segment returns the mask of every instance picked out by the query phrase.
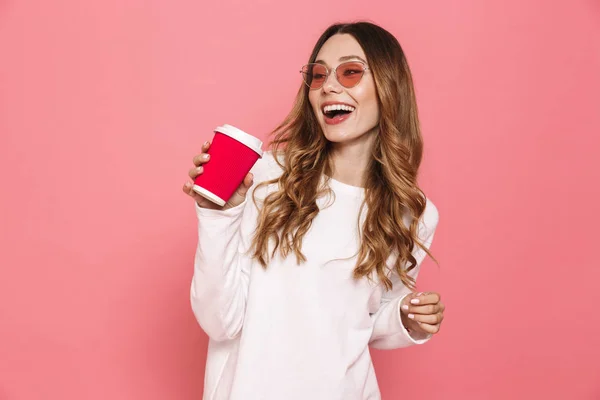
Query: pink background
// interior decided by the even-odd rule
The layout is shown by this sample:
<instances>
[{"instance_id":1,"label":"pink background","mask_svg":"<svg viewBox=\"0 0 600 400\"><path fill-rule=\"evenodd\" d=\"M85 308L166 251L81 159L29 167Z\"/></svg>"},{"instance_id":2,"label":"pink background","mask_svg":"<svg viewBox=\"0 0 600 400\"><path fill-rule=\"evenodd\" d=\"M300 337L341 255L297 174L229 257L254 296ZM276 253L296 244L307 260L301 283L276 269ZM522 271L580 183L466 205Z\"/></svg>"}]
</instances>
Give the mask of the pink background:
<instances>
[{"instance_id":1,"label":"pink background","mask_svg":"<svg viewBox=\"0 0 600 400\"><path fill-rule=\"evenodd\" d=\"M421 290L440 290L449 309L441 334L428 345L404 350L373 353L384 399L600 399L600 337L598 235L600 119L600 3L596 1L435 1L367 2L363 0L287 2L272 0L211 2L118 0L84 2L73 0L37 1L0 0L0 314L0 400L74 399L201 399L207 339L192 316L188 300L197 225L191 201L180 191L193 158L216 125L230 123L264 137L288 112L301 81L298 71L323 28L335 21L368 18L392 31L404 46L414 73L426 145L421 184L440 210L441 221L433 249L442 267L427 261L419 280Z\"/></svg>"}]
</instances>

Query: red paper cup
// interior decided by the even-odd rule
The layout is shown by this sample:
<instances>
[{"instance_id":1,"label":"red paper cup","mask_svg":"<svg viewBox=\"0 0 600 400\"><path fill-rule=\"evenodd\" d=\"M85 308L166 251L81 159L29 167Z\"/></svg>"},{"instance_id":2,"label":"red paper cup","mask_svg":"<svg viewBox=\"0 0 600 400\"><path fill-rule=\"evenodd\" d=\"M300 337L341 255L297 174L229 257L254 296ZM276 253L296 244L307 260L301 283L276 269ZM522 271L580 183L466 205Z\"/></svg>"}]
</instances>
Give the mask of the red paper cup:
<instances>
[{"instance_id":1,"label":"red paper cup","mask_svg":"<svg viewBox=\"0 0 600 400\"><path fill-rule=\"evenodd\" d=\"M224 205L230 199L258 159L262 157L262 141L233 126L226 124L215 129L215 135L207 153L211 155L209 162L203 165L204 169L202 174L198 175L194 182L193 190L202 196L220 206Z\"/></svg>"}]
</instances>

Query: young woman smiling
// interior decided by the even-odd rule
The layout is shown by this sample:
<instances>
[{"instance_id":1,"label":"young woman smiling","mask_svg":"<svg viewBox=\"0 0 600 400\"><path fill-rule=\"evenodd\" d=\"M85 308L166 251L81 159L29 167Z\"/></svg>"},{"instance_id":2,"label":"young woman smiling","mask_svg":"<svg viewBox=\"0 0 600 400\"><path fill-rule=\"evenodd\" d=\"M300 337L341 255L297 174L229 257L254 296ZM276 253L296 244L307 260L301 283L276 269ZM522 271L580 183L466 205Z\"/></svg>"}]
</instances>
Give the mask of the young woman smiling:
<instances>
[{"instance_id":1,"label":"young woman smiling","mask_svg":"<svg viewBox=\"0 0 600 400\"><path fill-rule=\"evenodd\" d=\"M271 150L258 161L227 205L219 208L194 192L190 183L184 184L183 191L195 199L199 237L190 297L195 317L209 337L204 399L323 400L380 399L379 388L368 348L389 349L424 343L439 330L444 310L438 292L414 293L414 285L421 263L428 253L438 222L438 210L416 184L423 146L411 73L401 46L389 32L369 22L332 25L322 34L301 73L304 81L291 112L275 132ZM188 175L193 179L202 172L210 143L205 144Z\"/></svg>"}]
</instances>

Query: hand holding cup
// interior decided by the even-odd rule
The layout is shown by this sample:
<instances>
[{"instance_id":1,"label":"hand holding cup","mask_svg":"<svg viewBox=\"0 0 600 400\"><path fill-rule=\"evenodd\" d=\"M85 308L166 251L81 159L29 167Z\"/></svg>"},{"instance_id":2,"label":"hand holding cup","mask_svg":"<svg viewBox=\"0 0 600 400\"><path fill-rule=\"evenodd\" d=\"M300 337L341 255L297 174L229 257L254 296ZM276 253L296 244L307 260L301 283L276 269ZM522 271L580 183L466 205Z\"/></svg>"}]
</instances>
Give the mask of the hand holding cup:
<instances>
[{"instance_id":1,"label":"hand holding cup","mask_svg":"<svg viewBox=\"0 0 600 400\"><path fill-rule=\"evenodd\" d=\"M225 210L240 205L245 199L247 193L253 182L253 173L248 173L230 200L222 207L212 202L194 191L192 183L186 182L182 190L191 197L195 199L199 207L204 208ZM197 176L203 173L205 164L210 161L210 155L205 152L209 149L211 143L207 140L202 147L202 152L199 154L193 157L194 168L190 169L188 173L192 181L196 180Z\"/></svg>"},{"instance_id":2,"label":"hand holding cup","mask_svg":"<svg viewBox=\"0 0 600 400\"><path fill-rule=\"evenodd\" d=\"M233 126L226 124L215 129L215 134L212 142L207 141L203 146L201 153L193 158L194 167L188 172L193 184L188 182L183 187L184 192L195 199L199 207L224 210L238 206L244 202L248 191L253 183L253 175L249 172L253 166L263 154L261 140Z\"/></svg>"}]
</instances>

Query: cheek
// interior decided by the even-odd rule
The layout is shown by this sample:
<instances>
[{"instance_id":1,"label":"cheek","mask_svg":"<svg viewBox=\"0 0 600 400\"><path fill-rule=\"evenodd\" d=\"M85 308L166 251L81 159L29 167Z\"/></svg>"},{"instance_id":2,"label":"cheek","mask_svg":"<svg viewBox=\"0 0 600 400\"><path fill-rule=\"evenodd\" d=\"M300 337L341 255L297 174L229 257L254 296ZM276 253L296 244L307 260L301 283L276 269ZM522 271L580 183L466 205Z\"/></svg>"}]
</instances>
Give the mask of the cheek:
<instances>
[{"instance_id":1,"label":"cheek","mask_svg":"<svg viewBox=\"0 0 600 400\"><path fill-rule=\"evenodd\" d=\"M372 110L373 118L378 121L380 117L380 112L378 102L376 98L373 101L372 106Z\"/></svg>"},{"instance_id":2,"label":"cheek","mask_svg":"<svg viewBox=\"0 0 600 400\"><path fill-rule=\"evenodd\" d=\"M366 87L362 90L356 94L356 98L359 102L362 108L368 116L369 119L379 119L379 108L378 101L374 87Z\"/></svg>"},{"instance_id":3,"label":"cheek","mask_svg":"<svg viewBox=\"0 0 600 400\"><path fill-rule=\"evenodd\" d=\"M314 92L316 91L310 91L308 97L311 108L315 114L316 115L318 115L316 106L317 102L317 93Z\"/></svg>"}]
</instances>

